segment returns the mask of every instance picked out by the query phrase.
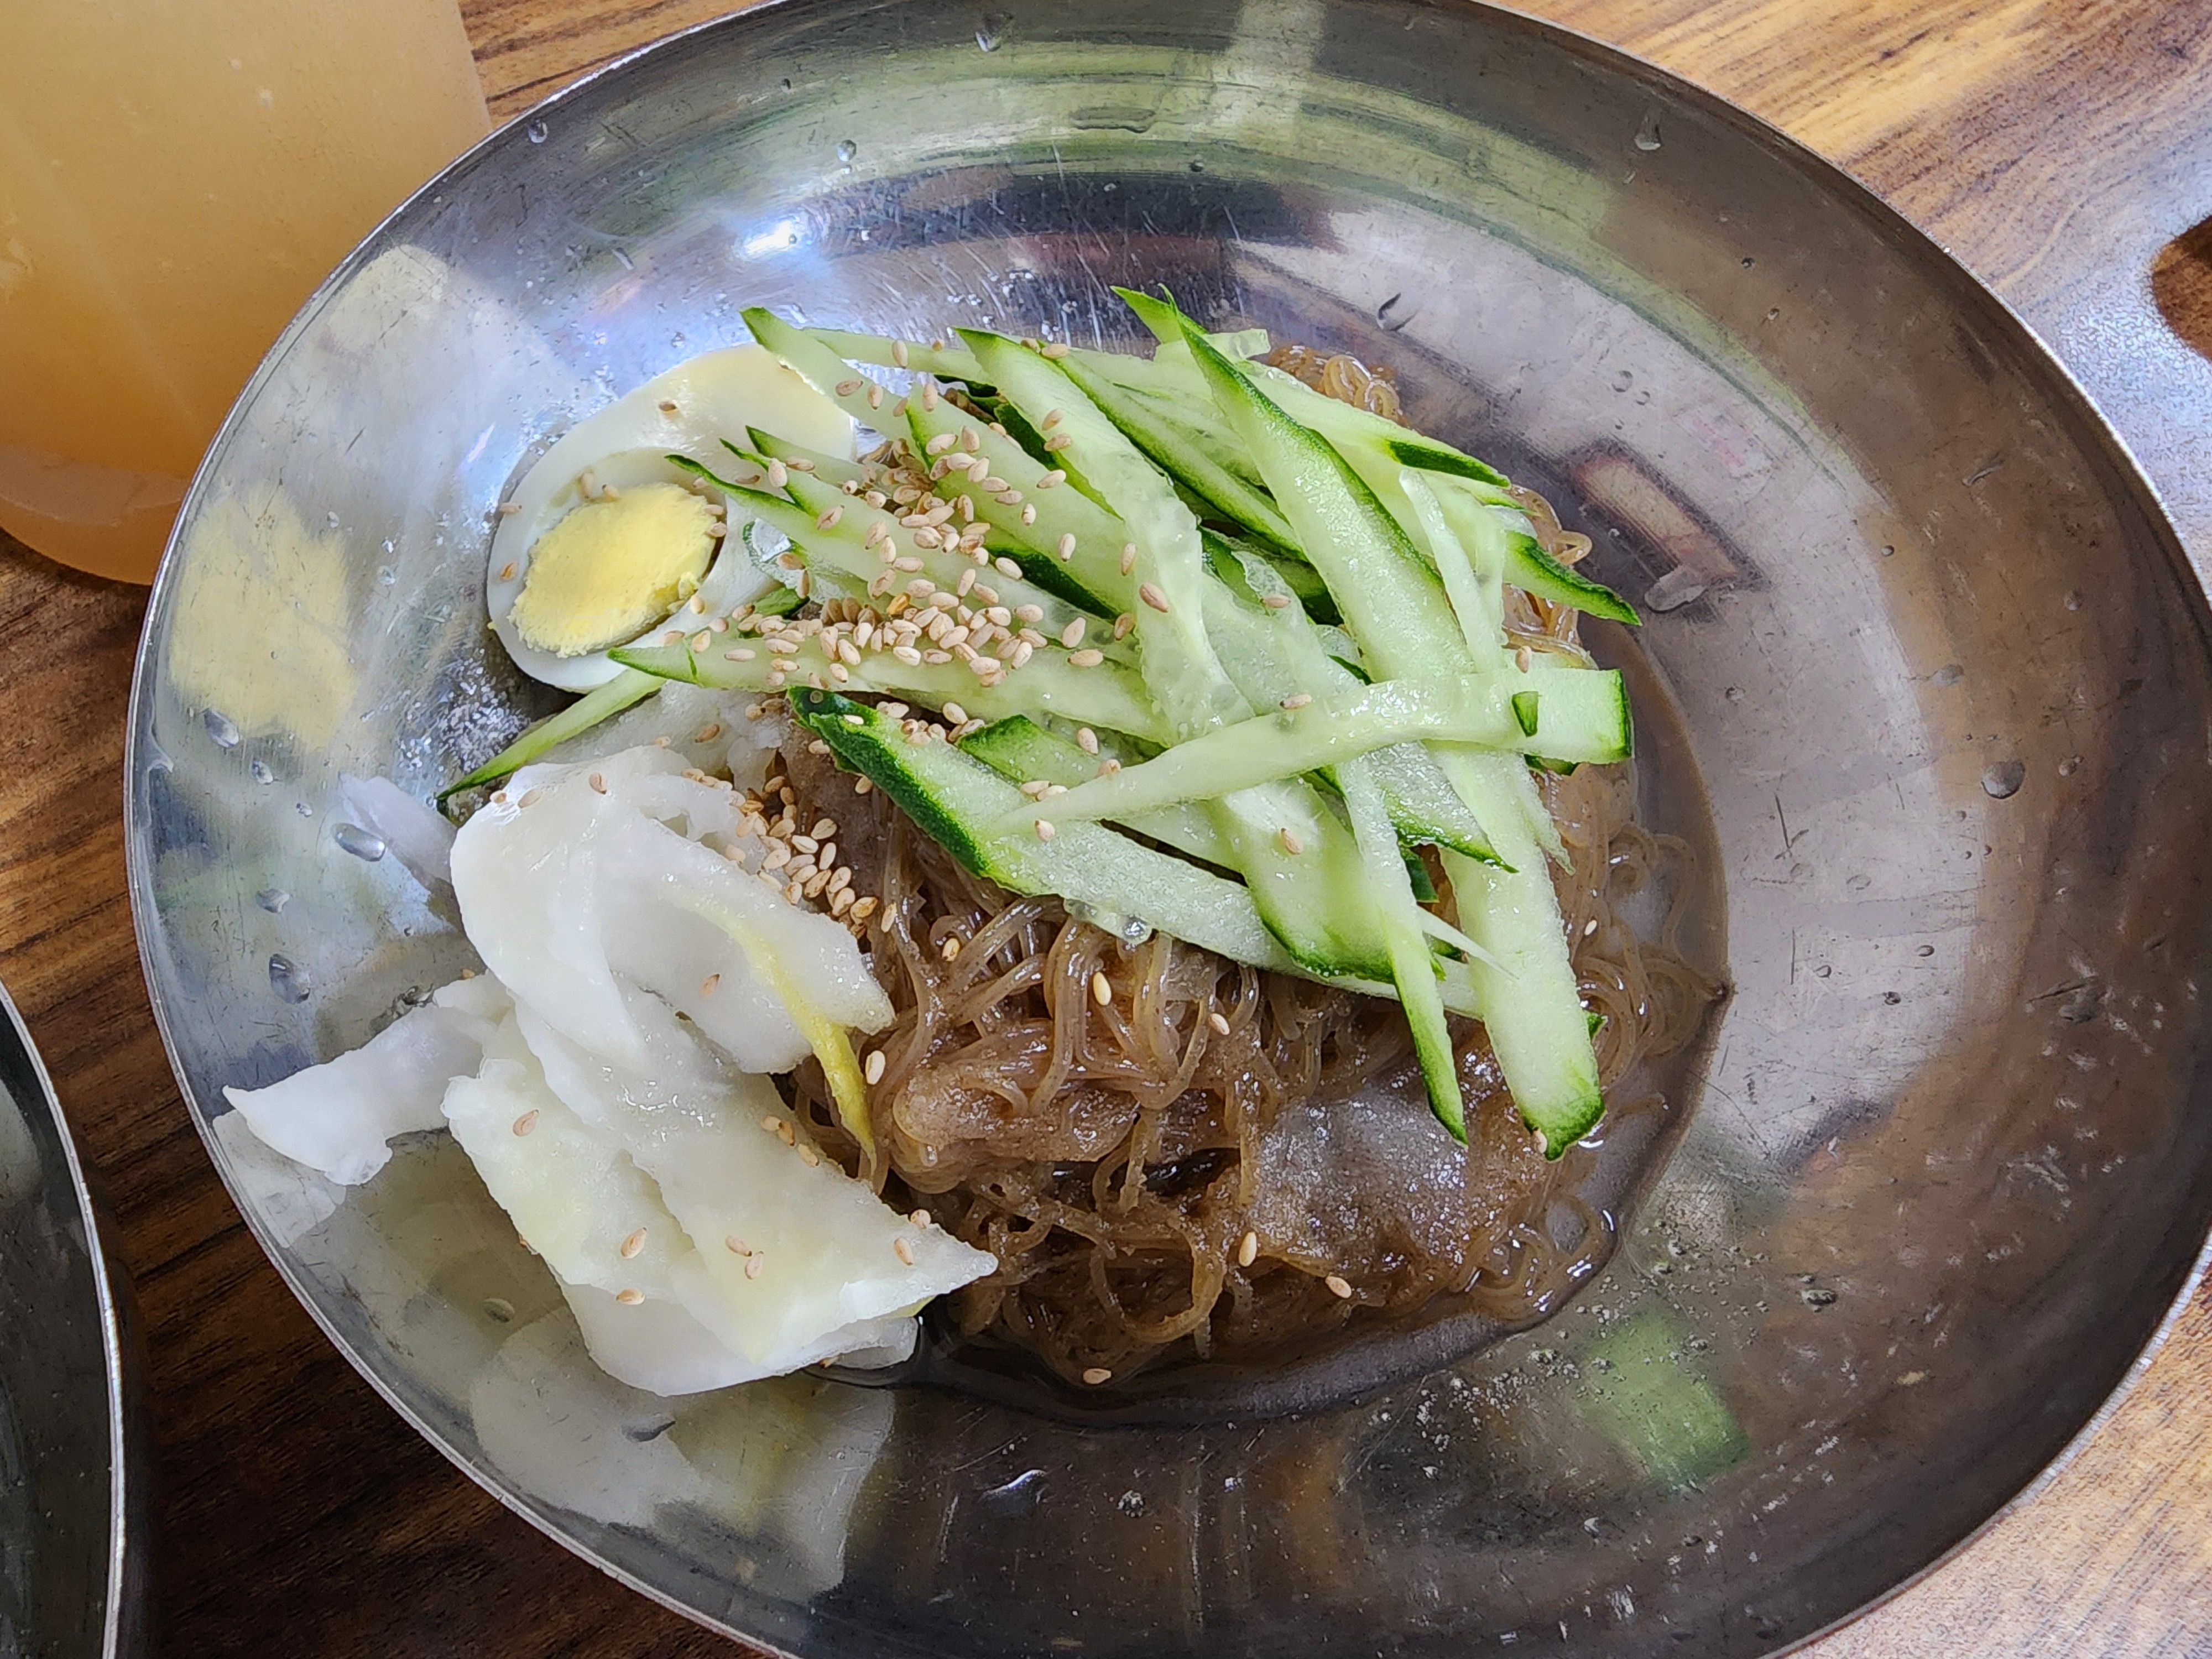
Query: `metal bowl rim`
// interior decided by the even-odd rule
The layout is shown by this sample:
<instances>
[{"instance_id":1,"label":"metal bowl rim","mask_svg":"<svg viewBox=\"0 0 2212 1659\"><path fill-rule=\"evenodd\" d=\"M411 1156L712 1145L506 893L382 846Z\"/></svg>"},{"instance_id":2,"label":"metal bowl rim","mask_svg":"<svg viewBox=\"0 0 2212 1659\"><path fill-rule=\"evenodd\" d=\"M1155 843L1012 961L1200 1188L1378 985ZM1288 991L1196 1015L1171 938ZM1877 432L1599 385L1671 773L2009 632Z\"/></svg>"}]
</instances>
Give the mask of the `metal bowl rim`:
<instances>
[{"instance_id":1,"label":"metal bowl rim","mask_svg":"<svg viewBox=\"0 0 2212 1659\"><path fill-rule=\"evenodd\" d=\"M1570 26L1482 0L1402 0L1435 13L1479 11L1486 26L1540 36L1607 74L1659 87L1717 124L1733 127L1911 249L1920 269L1942 276L1955 303L1982 306L2086 439L2101 449L2123 491L2132 491L2148 527L2194 606L2199 638L2212 655L2212 599L2190 560L2158 486L2072 372L2014 307L1948 248L1851 173L1768 120L1699 82ZM214 435L183 497L149 592L133 669L123 760L127 891L149 1005L181 1097L189 1092L149 939L159 927L151 872L135 827L145 812L143 753L156 617L173 577L179 532L210 484L212 465L280 361L392 229L519 128L664 52L715 31L743 32L756 16L851 7L855 0L759 0L744 9L677 30L610 59L499 124L389 212L313 291L264 356ZM302 1307L365 1382L422 1437L498 1502L559 1545L634 1591L707 1628L717 1628L694 1609L624 1570L526 1503L432 1431L337 1328L250 1207L240 1202L206 1120L188 1103L191 1121L250 1232ZM1928 1579L2042 1493L2124 1405L2212 1270L2212 1231L2207 1231L2175 1296L2112 1392L2042 1468L1976 1525L1911 1573L1835 1620L1771 1652L1775 1658L1803 1651ZM112 1390L121 1379L119 1334L104 1270L100 1287ZM110 1414L117 1456L114 1500L121 1515L120 1414ZM748 1632L743 1638L775 1659L800 1657ZM64 1128L62 1139L83 1202L78 1158ZM111 1586L121 1587L120 1535L111 1564ZM44 1064L25 1034L26 1045L52 1100ZM3 988L0 999L20 1034L24 1026ZM110 1605L111 1640L118 1609Z\"/></svg>"}]
</instances>

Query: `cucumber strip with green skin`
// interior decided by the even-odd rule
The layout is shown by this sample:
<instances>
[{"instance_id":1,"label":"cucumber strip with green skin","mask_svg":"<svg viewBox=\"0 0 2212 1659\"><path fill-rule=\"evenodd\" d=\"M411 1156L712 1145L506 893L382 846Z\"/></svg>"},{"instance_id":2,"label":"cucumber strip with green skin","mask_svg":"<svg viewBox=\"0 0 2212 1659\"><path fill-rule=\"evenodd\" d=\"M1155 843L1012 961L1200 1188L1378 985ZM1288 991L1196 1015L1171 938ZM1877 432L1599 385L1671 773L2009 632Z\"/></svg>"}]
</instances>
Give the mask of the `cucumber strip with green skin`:
<instances>
[{"instance_id":1,"label":"cucumber strip with green skin","mask_svg":"<svg viewBox=\"0 0 2212 1659\"><path fill-rule=\"evenodd\" d=\"M1490 957L1465 963L1480 1016L1523 1120L1542 1137L1547 1157L1556 1158L1594 1127L1604 1111L1593 1042L1548 868L1520 815L1499 808L1510 797L1511 773L1527 769L1517 757L1450 750L1439 758L1478 812L1484 812L1510 872L1445 850L1441 855L1457 902L1459 927Z\"/></svg>"},{"instance_id":2,"label":"cucumber strip with green skin","mask_svg":"<svg viewBox=\"0 0 2212 1659\"><path fill-rule=\"evenodd\" d=\"M1066 447L1057 453L1130 531L1139 602L1133 611L1145 683L1164 720L1179 736L1246 718L1250 710L1222 667L1203 623L1204 592L1212 583L1195 520L1161 473L1055 362L1002 336L963 330L960 333L999 392ZM1213 792L1207 811L1227 839L1259 911L1285 951L1311 970L1333 975L1387 975L1388 957L1370 913L1356 901L1358 855L1348 832L1309 785L1281 779L1241 790Z\"/></svg>"},{"instance_id":3,"label":"cucumber strip with green skin","mask_svg":"<svg viewBox=\"0 0 2212 1659\"><path fill-rule=\"evenodd\" d=\"M1402 429L1399 433L1383 435L1381 440L1384 450L1402 466L1454 477L1486 487L1495 494L1486 498L1501 504L1510 504L1511 497L1505 494L1510 480L1490 465L1440 442Z\"/></svg>"},{"instance_id":4,"label":"cucumber strip with green skin","mask_svg":"<svg viewBox=\"0 0 2212 1659\"><path fill-rule=\"evenodd\" d=\"M959 747L1018 784L1038 781L1072 788L1097 773L1098 760L1074 743L1047 731L1024 715L998 720L960 741ZM1190 856L1225 869L1233 868L1233 848L1205 812L1186 805L1121 820L1123 827Z\"/></svg>"},{"instance_id":5,"label":"cucumber strip with green skin","mask_svg":"<svg viewBox=\"0 0 2212 1659\"><path fill-rule=\"evenodd\" d=\"M1138 398L1072 356L1058 366L1140 452L1218 516L1239 525L1279 547L1295 544L1290 526L1267 495L1216 462L1179 427L1165 421Z\"/></svg>"},{"instance_id":6,"label":"cucumber strip with green skin","mask_svg":"<svg viewBox=\"0 0 2212 1659\"><path fill-rule=\"evenodd\" d=\"M1420 914L1379 788L1372 757L1360 757L1337 769L1370 899L1386 942L1391 976L1404 1009L1432 1111L1455 1141L1466 1139L1464 1109L1455 1054L1431 951L1419 920Z\"/></svg>"},{"instance_id":7,"label":"cucumber strip with green skin","mask_svg":"<svg viewBox=\"0 0 2212 1659\"><path fill-rule=\"evenodd\" d=\"M923 830L972 872L1018 893L1045 894L1137 919L1165 933L1238 961L1285 971L1298 971L1261 922L1249 892L1237 884L1100 825L1073 824L1044 840L1034 825L1044 813L986 764L942 742L909 743L896 724L867 706L834 694L801 690L791 698L794 714L846 766L867 776ZM1018 830L992 828L1024 804L1030 814Z\"/></svg>"},{"instance_id":8,"label":"cucumber strip with green skin","mask_svg":"<svg viewBox=\"0 0 2212 1659\"><path fill-rule=\"evenodd\" d=\"M1253 568L1255 563L1267 571L1265 590L1285 592L1313 622L1332 625L1342 620L1324 580L1302 554L1292 555L1202 526L1200 533L1210 569L1233 586L1240 579L1258 595L1262 590Z\"/></svg>"},{"instance_id":9,"label":"cucumber strip with green skin","mask_svg":"<svg viewBox=\"0 0 2212 1659\"><path fill-rule=\"evenodd\" d=\"M998 492L968 491L977 515L1006 538L1057 564L1067 582L1087 596L1088 604L1066 597L1097 616L1115 617L1134 602L1135 578L1120 571L1121 550L1131 541L1130 530L1119 518L1080 491L1065 485L1039 487L1049 470L1014 441L949 402L939 401L933 410L915 398L908 400L906 416L916 451L925 451L931 440L949 435L957 441L969 429L992 476L1003 481L1018 499L1010 502L997 500ZM1074 555L1063 562L1057 555L1064 536L1075 537ZM1024 507L1034 507L1033 523L1022 521ZM1028 571L1028 559L1018 559Z\"/></svg>"},{"instance_id":10,"label":"cucumber strip with green skin","mask_svg":"<svg viewBox=\"0 0 2212 1659\"><path fill-rule=\"evenodd\" d=\"M1640 614L1619 594L1555 560L1531 534L1509 532L1505 580L1532 595L1607 620L1634 627L1641 624Z\"/></svg>"},{"instance_id":11,"label":"cucumber strip with green skin","mask_svg":"<svg viewBox=\"0 0 2212 1659\"><path fill-rule=\"evenodd\" d=\"M960 596L971 605L974 586L983 586L997 596L982 602L1013 610L1034 605L1042 614L1042 621L1031 625L1056 636L1080 615L1089 617L1058 596L1020 577L1011 577L957 549L924 545L897 516L801 472L790 476L786 487L793 500L809 515L809 530L786 532L803 550L836 548L836 562L875 585L870 591L879 603L920 575L944 591L957 592L961 581L974 571L969 594ZM897 556L920 560L919 572L896 570L878 549L886 547ZM1125 658L1130 655L1103 631L1097 644L1106 656ZM832 524L825 528L820 520L835 514Z\"/></svg>"},{"instance_id":12,"label":"cucumber strip with green skin","mask_svg":"<svg viewBox=\"0 0 2212 1659\"><path fill-rule=\"evenodd\" d=\"M835 487L849 482L865 483L867 471L856 460L816 451L781 438L761 428L749 426L747 434L752 451L763 459L803 464L789 470L810 472L814 477ZM726 447L736 450L726 439Z\"/></svg>"},{"instance_id":13,"label":"cucumber strip with green skin","mask_svg":"<svg viewBox=\"0 0 2212 1659\"><path fill-rule=\"evenodd\" d=\"M860 423L882 432L899 417L896 400L881 384L860 374L842 356L810 332L787 322L763 307L745 307L741 315L757 342ZM855 388L848 392L838 391L843 385Z\"/></svg>"},{"instance_id":14,"label":"cucumber strip with green skin","mask_svg":"<svg viewBox=\"0 0 2212 1659\"><path fill-rule=\"evenodd\" d=\"M1476 961L1466 964L1500 1067L1524 1119L1544 1137L1547 1154L1556 1155L1589 1130L1603 1110L1593 1048L1547 866L1511 774L1533 794L1523 762L1514 757L1438 744L1437 761L1489 833L1504 866L1491 866L1446 849L1442 856L1457 901L1461 929L1506 969ZM1370 659L1389 677L1484 668L1470 659L1441 583L1340 453L1257 390L1248 373L1206 347L1185 319L1183 333L1224 415L1243 436L1308 554L1329 583Z\"/></svg>"},{"instance_id":15,"label":"cucumber strip with green skin","mask_svg":"<svg viewBox=\"0 0 2212 1659\"><path fill-rule=\"evenodd\" d=\"M1476 533L1473 545L1461 538L1462 526L1453 522L1425 478L1412 470L1401 470L1396 483L1426 541L1428 550L1445 588L1472 657L1479 663L1494 658L1504 644L1503 594L1496 577L1502 572L1501 535L1486 535L1479 523L1464 526ZM1487 519L1486 510L1475 506L1474 513Z\"/></svg>"},{"instance_id":16,"label":"cucumber strip with green skin","mask_svg":"<svg viewBox=\"0 0 2212 1659\"><path fill-rule=\"evenodd\" d=\"M441 806L453 794L507 777L559 744L581 734L659 691L661 678L626 667L622 673L586 692L566 708L527 727L496 755L441 790L435 799Z\"/></svg>"},{"instance_id":17,"label":"cucumber strip with green skin","mask_svg":"<svg viewBox=\"0 0 2212 1659\"><path fill-rule=\"evenodd\" d=\"M945 379L970 381L983 379L972 355L962 349L872 334L817 327L804 331L843 360L882 368L902 368Z\"/></svg>"},{"instance_id":18,"label":"cucumber strip with green skin","mask_svg":"<svg viewBox=\"0 0 2212 1659\"><path fill-rule=\"evenodd\" d=\"M1075 669L1056 648L1036 653L1024 667L986 687L959 662L907 664L888 652L867 652L839 683L817 638L806 640L794 654L776 654L732 633L717 636L717 645L699 652L684 644L620 648L609 655L621 665L663 679L679 680L714 689L769 692L806 687L815 679L859 692L895 696L938 710L954 702L974 717L989 720L1022 713L1048 713L1076 723L1156 742L1169 740L1133 673L1110 664ZM731 649L752 650L750 659L731 660Z\"/></svg>"},{"instance_id":19,"label":"cucumber strip with green skin","mask_svg":"<svg viewBox=\"0 0 2212 1659\"><path fill-rule=\"evenodd\" d=\"M1139 596L1150 589L1150 599L1133 606L1147 685L1169 722L1180 732L1197 731L1243 713L1204 630L1200 585L1208 580L1196 521L1157 470L1057 365L1003 336L962 330L962 336L996 385L1041 427L1050 411L1059 411L1054 434L1070 441L1060 454L1073 478L1078 468L1125 526L1137 551L1131 579Z\"/></svg>"},{"instance_id":20,"label":"cucumber strip with green skin","mask_svg":"<svg viewBox=\"0 0 2212 1659\"><path fill-rule=\"evenodd\" d=\"M1530 690L1513 694L1510 700L1516 720L1525 735L1534 737L1539 729L1540 717L1540 692Z\"/></svg>"},{"instance_id":21,"label":"cucumber strip with green skin","mask_svg":"<svg viewBox=\"0 0 2212 1659\"><path fill-rule=\"evenodd\" d=\"M1273 569L1263 563L1257 570L1246 564L1207 592L1206 622L1225 668L1249 703L1264 708L1300 694L1336 699L1354 696L1368 682L1329 653L1317 630L1296 605L1249 609L1236 594L1238 588L1259 598L1284 589L1273 586ZM1495 859L1497 855L1480 823L1421 746L1407 743L1380 750L1379 777L1387 805L1402 842L1449 846L1475 858Z\"/></svg>"},{"instance_id":22,"label":"cucumber strip with green skin","mask_svg":"<svg viewBox=\"0 0 2212 1659\"><path fill-rule=\"evenodd\" d=\"M1534 663L1525 675L1382 681L1341 699L1282 710L1213 729L1179 743L1153 759L1085 783L1054 802L1063 817L1097 819L1218 796L1328 768L1405 742L1463 744L1498 750L1522 750L1585 763L1625 759L1630 744L1626 695L1618 672ZM1536 732L1523 732L1515 696L1538 696Z\"/></svg>"}]
</instances>

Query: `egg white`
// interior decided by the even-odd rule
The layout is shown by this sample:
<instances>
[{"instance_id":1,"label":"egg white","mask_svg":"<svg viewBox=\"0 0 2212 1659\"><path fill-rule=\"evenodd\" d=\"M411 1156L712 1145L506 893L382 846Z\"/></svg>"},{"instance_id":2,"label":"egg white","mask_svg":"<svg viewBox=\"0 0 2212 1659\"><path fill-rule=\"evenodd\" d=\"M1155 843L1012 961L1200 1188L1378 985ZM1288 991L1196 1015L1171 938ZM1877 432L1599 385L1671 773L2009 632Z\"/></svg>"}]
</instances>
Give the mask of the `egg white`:
<instances>
[{"instance_id":1,"label":"egg white","mask_svg":"<svg viewBox=\"0 0 2212 1659\"><path fill-rule=\"evenodd\" d=\"M530 677L564 690L583 692L608 681L620 671L603 651L564 659L522 641L509 615L528 574L531 551L548 530L586 501L580 479L588 469L599 484L628 488L656 481L699 486L702 481L666 461L670 453L684 454L727 477L736 463L722 440L744 445L749 424L824 453L854 453L853 419L762 347L749 344L709 352L684 362L628 392L564 434L524 475L492 539L488 562L487 605L493 627L511 659ZM768 583L739 545L739 529L750 514L732 514L726 538L702 586L723 610L754 597ZM658 623L638 637L655 639L663 626Z\"/></svg>"}]
</instances>

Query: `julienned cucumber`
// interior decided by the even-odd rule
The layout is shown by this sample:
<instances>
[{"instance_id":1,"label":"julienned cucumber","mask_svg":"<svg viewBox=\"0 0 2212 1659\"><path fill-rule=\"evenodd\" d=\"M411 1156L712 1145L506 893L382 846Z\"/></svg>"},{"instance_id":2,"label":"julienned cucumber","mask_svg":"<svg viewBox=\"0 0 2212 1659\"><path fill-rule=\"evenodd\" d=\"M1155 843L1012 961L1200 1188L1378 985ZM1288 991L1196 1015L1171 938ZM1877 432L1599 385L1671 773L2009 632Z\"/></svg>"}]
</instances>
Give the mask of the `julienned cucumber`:
<instances>
[{"instance_id":1,"label":"julienned cucumber","mask_svg":"<svg viewBox=\"0 0 2212 1659\"><path fill-rule=\"evenodd\" d=\"M1494 1050L1523 1118L1543 1136L1548 1155L1558 1156L1593 1124L1602 1109L1593 1048L1550 878L1534 836L1499 769L1526 767L1510 755L1439 745L1439 760L1490 833L1507 870L1446 853L1463 932L1513 971L1469 963ZM1443 585L1366 485L1328 443L1258 392L1245 370L1212 349L1187 319L1182 331L1225 417L1242 436L1306 551L1329 585L1376 669L1392 678L1488 670L1468 652Z\"/></svg>"},{"instance_id":2,"label":"julienned cucumber","mask_svg":"<svg viewBox=\"0 0 2212 1659\"><path fill-rule=\"evenodd\" d=\"M1075 743L1048 732L1024 715L999 720L961 741L958 746L1018 785L1039 781L1070 789L1097 774L1100 760ZM1234 867L1234 849L1202 809L1183 804L1126 819L1125 827L1173 849L1227 870Z\"/></svg>"},{"instance_id":3,"label":"julienned cucumber","mask_svg":"<svg viewBox=\"0 0 2212 1659\"><path fill-rule=\"evenodd\" d=\"M440 806L457 793L497 781L528 764L557 744L586 731L658 691L662 678L625 667L623 672L556 713L531 726L493 757L442 789L436 798Z\"/></svg>"},{"instance_id":4,"label":"julienned cucumber","mask_svg":"<svg viewBox=\"0 0 2212 1659\"><path fill-rule=\"evenodd\" d=\"M1085 783L1054 803L1064 817L1109 817L1219 795L1328 767L1404 742L1432 741L1539 753L1553 758L1611 762L1626 757L1631 741L1625 690L1617 672L1534 664L1525 674L1379 682L1341 700L1309 704L1218 728L1175 745L1152 760Z\"/></svg>"}]
</instances>

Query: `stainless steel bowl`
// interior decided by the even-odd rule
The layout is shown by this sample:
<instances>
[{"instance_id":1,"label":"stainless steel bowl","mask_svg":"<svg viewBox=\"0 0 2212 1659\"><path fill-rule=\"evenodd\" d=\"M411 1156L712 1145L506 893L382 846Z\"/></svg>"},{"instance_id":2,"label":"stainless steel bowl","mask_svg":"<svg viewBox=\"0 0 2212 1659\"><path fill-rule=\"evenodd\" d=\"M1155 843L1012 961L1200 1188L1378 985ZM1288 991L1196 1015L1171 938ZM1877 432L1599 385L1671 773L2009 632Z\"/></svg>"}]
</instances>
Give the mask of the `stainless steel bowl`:
<instances>
[{"instance_id":1,"label":"stainless steel bowl","mask_svg":"<svg viewBox=\"0 0 2212 1659\"><path fill-rule=\"evenodd\" d=\"M2075 386L1995 299L1865 191L1759 124L1647 67L1510 13L1410 0L1101 0L999 11L916 0L787 0L675 39L571 90L460 161L349 258L270 354L195 484L154 597L134 698L128 833L148 976L181 1082L240 1206L302 1300L393 1405L488 1488L582 1555L706 1623L805 1654L1471 1653L1513 1642L1605 1655L1759 1653L1814 1632L1929 1565L2034 1479L2094 1418L2189 1282L2209 1221L2204 815L2212 708L2202 600L2146 484ZM930 331L974 319L1085 338L1126 334L1105 285L1164 280L1187 305L1394 364L1415 418L1547 490L1596 541L1598 574L1646 602L1649 626L1601 643L1642 673L1650 810L1703 836L1733 994L1666 1108L1617 1133L1622 1236L1611 1267L1547 1327L1344 1389L1107 1428L935 1386L874 1391L805 1377L673 1405L617 1388L586 1364L553 1292L448 1145L417 1145L349 1196L262 1157L222 1115L222 1085L261 1082L358 1042L404 993L450 975L465 947L396 868L339 846L339 773L385 772L422 791L486 751L533 706L483 628L487 514L519 469L576 416L680 357L742 337L738 307L767 301L820 320Z\"/></svg>"},{"instance_id":2,"label":"stainless steel bowl","mask_svg":"<svg viewBox=\"0 0 2212 1659\"><path fill-rule=\"evenodd\" d=\"M0 990L0 1654L70 1659L127 1659L141 1651L146 1626L148 1480L140 1378L125 1280L103 1249L92 1196L46 1073L10 999Z\"/></svg>"}]
</instances>

